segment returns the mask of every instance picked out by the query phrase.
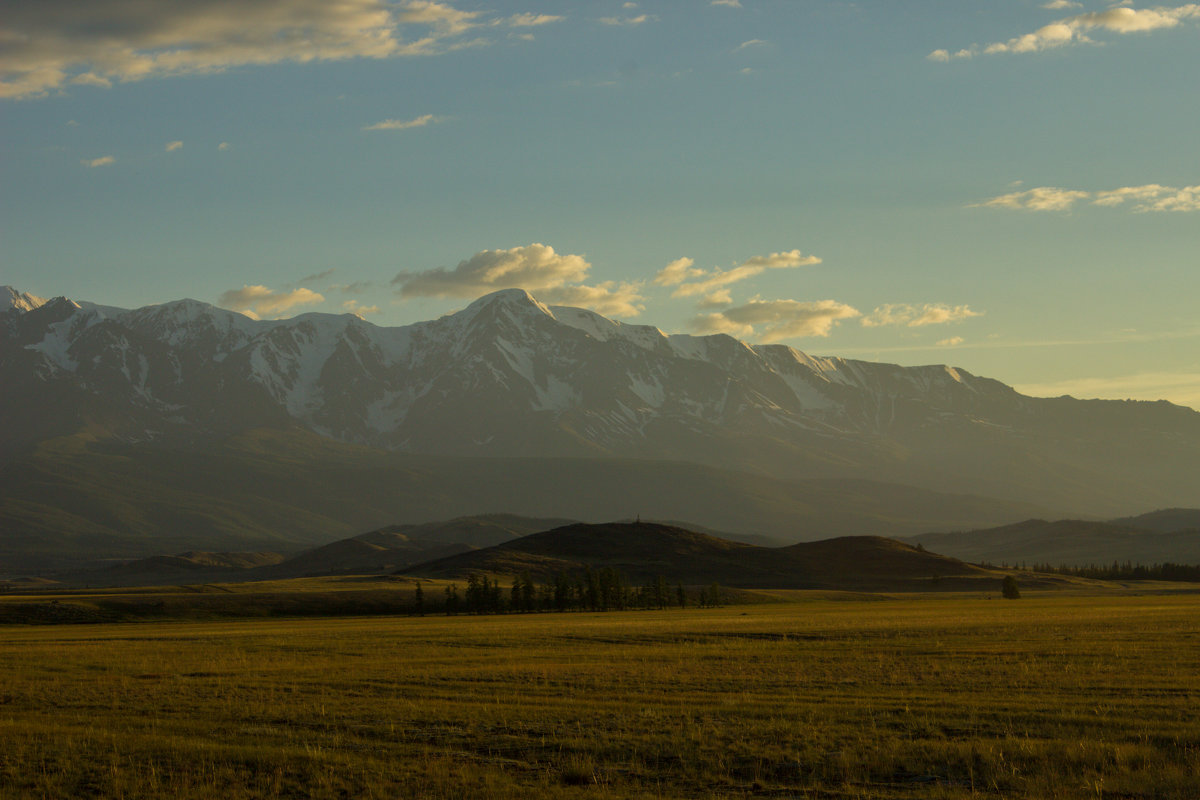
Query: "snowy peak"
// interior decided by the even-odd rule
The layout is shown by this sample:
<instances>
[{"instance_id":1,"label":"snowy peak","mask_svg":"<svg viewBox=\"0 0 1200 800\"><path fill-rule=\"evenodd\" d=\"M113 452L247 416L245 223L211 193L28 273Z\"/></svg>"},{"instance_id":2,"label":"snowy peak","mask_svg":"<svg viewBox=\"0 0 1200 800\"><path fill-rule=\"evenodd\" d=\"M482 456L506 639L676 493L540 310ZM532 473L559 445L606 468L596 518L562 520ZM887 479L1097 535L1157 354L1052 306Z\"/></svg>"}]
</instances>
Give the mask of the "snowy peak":
<instances>
[{"instance_id":1,"label":"snowy peak","mask_svg":"<svg viewBox=\"0 0 1200 800\"><path fill-rule=\"evenodd\" d=\"M467 308L455 315L461 314L468 318L473 318L487 312L508 314L517 318L545 316L554 319L553 312L524 289L505 289L488 294L472 302Z\"/></svg>"},{"instance_id":2,"label":"snowy peak","mask_svg":"<svg viewBox=\"0 0 1200 800\"><path fill-rule=\"evenodd\" d=\"M0 313L14 309L19 312L26 312L42 306L48 301L43 298L27 293L21 292L10 286L0 286Z\"/></svg>"}]
</instances>

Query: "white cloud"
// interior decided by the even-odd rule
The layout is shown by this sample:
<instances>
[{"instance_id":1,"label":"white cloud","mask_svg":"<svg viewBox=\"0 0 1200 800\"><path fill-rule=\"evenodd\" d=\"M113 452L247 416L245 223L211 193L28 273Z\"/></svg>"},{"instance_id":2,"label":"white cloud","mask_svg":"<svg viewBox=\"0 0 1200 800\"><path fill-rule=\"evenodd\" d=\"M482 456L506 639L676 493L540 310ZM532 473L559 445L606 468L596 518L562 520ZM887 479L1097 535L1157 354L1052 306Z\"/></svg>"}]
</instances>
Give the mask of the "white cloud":
<instances>
[{"instance_id":1,"label":"white cloud","mask_svg":"<svg viewBox=\"0 0 1200 800\"><path fill-rule=\"evenodd\" d=\"M685 297L710 294L731 284L742 281L760 274L768 269L790 268L820 264L822 260L818 256L804 256L799 249L790 251L773 253L768 256L756 256L729 270L714 269L689 276L703 279L680 284L671 296L678 297Z\"/></svg>"},{"instance_id":2,"label":"white cloud","mask_svg":"<svg viewBox=\"0 0 1200 800\"><path fill-rule=\"evenodd\" d=\"M691 322L692 329L700 333L726 333L740 337L756 336L766 343L801 337L826 337L839 320L861 316L860 312L848 305L829 300L806 302L791 300L752 300L747 304L712 313L697 316Z\"/></svg>"},{"instance_id":3,"label":"white cloud","mask_svg":"<svg viewBox=\"0 0 1200 800\"><path fill-rule=\"evenodd\" d=\"M417 0L395 3L384 0L257 0L239 5L228 0L178 0L150 3L139 0L9 0L0 23L0 40L5 46L0 62L0 98L40 97L69 84L103 86L142 79L217 72L240 66L431 55L485 43L481 40L462 38L471 30L499 24L517 27L546 24L557 19L551 15L517 14L501 20L488 20L483 11L463 11L445 3Z\"/></svg>"},{"instance_id":4,"label":"white cloud","mask_svg":"<svg viewBox=\"0 0 1200 800\"><path fill-rule=\"evenodd\" d=\"M640 283L617 283L609 281L592 286L578 285L537 290L538 299L552 305L557 305L587 308L605 316L633 317L645 310L641 302L644 298L638 292L641 287Z\"/></svg>"},{"instance_id":5,"label":"white cloud","mask_svg":"<svg viewBox=\"0 0 1200 800\"><path fill-rule=\"evenodd\" d=\"M705 335L723 333L739 338L751 338L755 333L753 326L745 323L738 323L728 318L722 313L717 312L695 316L688 325L696 334Z\"/></svg>"},{"instance_id":6,"label":"white cloud","mask_svg":"<svg viewBox=\"0 0 1200 800\"><path fill-rule=\"evenodd\" d=\"M943 304L925 304L920 306L909 304L886 304L876 308L870 315L863 317L861 324L865 327L895 326L918 327L934 324L944 324L983 315L982 313L973 311L966 305L950 306Z\"/></svg>"},{"instance_id":7,"label":"white cloud","mask_svg":"<svg viewBox=\"0 0 1200 800\"><path fill-rule=\"evenodd\" d=\"M711 0L710 5L713 6L721 6L733 8L742 8L741 0Z\"/></svg>"},{"instance_id":8,"label":"white cloud","mask_svg":"<svg viewBox=\"0 0 1200 800\"><path fill-rule=\"evenodd\" d=\"M221 306L244 313L255 318L268 317L281 317L288 311L299 306L310 305L323 302L325 297L304 287L289 291L273 291L264 285L244 285L241 289L229 290L221 294L218 302Z\"/></svg>"},{"instance_id":9,"label":"white cloud","mask_svg":"<svg viewBox=\"0 0 1200 800\"><path fill-rule=\"evenodd\" d=\"M733 304L731 292L725 288L714 292L704 297L697 304L700 309L716 308Z\"/></svg>"},{"instance_id":10,"label":"white cloud","mask_svg":"<svg viewBox=\"0 0 1200 800\"><path fill-rule=\"evenodd\" d=\"M619 18L617 17L605 17L599 19L599 23L610 26L634 26L643 24L656 18L646 14L642 14L636 16Z\"/></svg>"},{"instance_id":11,"label":"white cloud","mask_svg":"<svg viewBox=\"0 0 1200 800\"><path fill-rule=\"evenodd\" d=\"M391 282L399 286L402 297L474 297L496 290L508 288L523 288L530 291L558 287L584 280L591 266L582 256L556 253L552 247L538 243L503 250L485 250L458 264L454 269L438 268L417 272L402 271Z\"/></svg>"},{"instance_id":12,"label":"white cloud","mask_svg":"<svg viewBox=\"0 0 1200 800\"><path fill-rule=\"evenodd\" d=\"M1178 7L1159 7L1139 9L1118 5L1102 11L1083 13L1056 21L1029 33L1000 42L995 42L982 47L974 46L957 51L952 55L946 50L935 50L926 57L931 60L947 62L951 58L970 58L980 53L989 54L1011 53L1016 54L1040 52L1074 44L1092 44L1096 42L1088 35L1097 31L1118 34L1140 33L1172 28L1189 19L1200 19L1200 4L1186 4ZM1051 9L1077 8L1080 4L1058 0L1042 6Z\"/></svg>"},{"instance_id":13,"label":"white cloud","mask_svg":"<svg viewBox=\"0 0 1200 800\"><path fill-rule=\"evenodd\" d=\"M694 268L694 259L687 257L682 257L671 262L658 272L653 279L654 285L667 286L677 285L690 278L699 277L705 274L703 269Z\"/></svg>"},{"instance_id":14,"label":"white cloud","mask_svg":"<svg viewBox=\"0 0 1200 800\"><path fill-rule=\"evenodd\" d=\"M536 243L504 250L484 250L458 264L454 269L438 268L417 272L403 271L392 280L402 297L457 297L472 298L500 289L520 288L528 290L547 303L588 308L605 315L629 317L636 316L644 310L641 282L620 282L608 281L593 285L583 285L591 266L581 255L556 253L551 246Z\"/></svg>"},{"instance_id":15,"label":"white cloud","mask_svg":"<svg viewBox=\"0 0 1200 800\"><path fill-rule=\"evenodd\" d=\"M1111 207L1120 206L1129 200L1134 211L1142 213L1156 211L1200 211L1200 185L1179 188L1154 184L1141 186L1120 188L1096 193L1093 205Z\"/></svg>"},{"instance_id":16,"label":"white cloud","mask_svg":"<svg viewBox=\"0 0 1200 800\"><path fill-rule=\"evenodd\" d=\"M455 36L463 33L476 26L475 20L479 17L481 12L475 11L462 11L447 4L428 0L411 0L402 6L399 16L401 22L412 24L421 24L431 26L446 36Z\"/></svg>"},{"instance_id":17,"label":"white cloud","mask_svg":"<svg viewBox=\"0 0 1200 800\"><path fill-rule=\"evenodd\" d=\"M425 114L409 120L388 119L363 127L363 131L394 130L403 130L421 127L437 123L443 120L432 114Z\"/></svg>"},{"instance_id":18,"label":"white cloud","mask_svg":"<svg viewBox=\"0 0 1200 800\"><path fill-rule=\"evenodd\" d=\"M1053 10L1065 10L1083 8L1082 4L1073 0L1052 0L1042 5L1042 9Z\"/></svg>"},{"instance_id":19,"label":"white cloud","mask_svg":"<svg viewBox=\"0 0 1200 800\"><path fill-rule=\"evenodd\" d=\"M565 18L562 16L545 14L519 13L508 18L505 23L513 27L531 27L540 26L560 21Z\"/></svg>"},{"instance_id":20,"label":"white cloud","mask_svg":"<svg viewBox=\"0 0 1200 800\"><path fill-rule=\"evenodd\" d=\"M165 146L165 152L172 152L181 149L183 146L183 141L178 140L167 143Z\"/></svg>"},{"instance_id":21,"label":"white cloud","mask_svg":"<svg viewBox=\"0 0 1200 800\"><path fill-rule=\"evenodd\" d=\"M368 306L359 304L357 300L351 299L343 302L342 306L347 312L364 319L366 315L379 313L380 309L378 305L372 305Z\"/></svg>"},{"instance_id":22,"label":"white cloud","mask_svg":"<svg viewBox=\"0 0 1200 800\"><path fill-rule=\"evenodd\" d=\"M1002 195L968 207L994 207L1033 211L1071 211L1077 202L1090 199L1092 205L1103 207L1116 207L1128 204L1132 210L1139 213L1176 211L1181 212L1200 211L1200 185L1177 187L1152 184L1094 192L1047 187L1043 187Z\"/></svg>"},{"instance_id":23,"label":"white cloud","mask_svg":"<svg viewBox=\"0 0 1200 800\"><path fill-rule=\"evenodd\" d=\"M115 163L115 158L112 156L104 156L92 159L85 159L81 161L82 164L91 168L106 166Z\"/></svg>"},{"instance_id":24,"label":"white cloud","mask_svg":"<svg viewBox=\"0 0 1200 800\"><path fill-rule=\"evenodd\" d=\"M1039 187L1033 189L1002 195L969 207L996 207L1037 211L1070 211L1077 201L1091 197L1089 192L1077 190L1068 190L1055 187Z\"/></svg>"},{"instance_id":25,"label":"white cloud","mask_svg":"<svg viewBox=\"0 0 1200 800\"><path fill-rule=\"evenodd\" d=\"M218 145L217 149L220 151L224 151L229 149L230 145L228 142L223 141Z\"/></svg>"},{"instance_id":26,"label":"white cloud","mask_svg":"<svg viewBox=\"0 0 1200 800\"><path fill-rule=\"evenodd\" d=\"M964 343L965 339L960 336L956 336L937 341L935 345L942 347L953 347Z\"/></svg>"}]
</instances>

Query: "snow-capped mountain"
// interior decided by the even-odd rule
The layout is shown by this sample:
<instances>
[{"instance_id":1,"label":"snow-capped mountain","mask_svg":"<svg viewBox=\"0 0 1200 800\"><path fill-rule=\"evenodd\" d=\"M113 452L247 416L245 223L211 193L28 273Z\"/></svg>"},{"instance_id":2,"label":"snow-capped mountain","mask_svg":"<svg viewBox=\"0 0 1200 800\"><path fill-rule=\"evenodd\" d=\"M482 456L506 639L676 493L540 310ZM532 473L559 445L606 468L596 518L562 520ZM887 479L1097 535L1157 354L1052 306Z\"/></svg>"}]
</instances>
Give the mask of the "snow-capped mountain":
<instances>
[{"instance_id":1,"label":"snow-capped mountain","mask_svg":"<svg viewBox=\"0 0 1200 800\"><path fill-rule=\"evenodd\" d=\"M43 302L5 287L0 296L17 298L0 315L0 445L11 452L48 437L89 429L126 440L200 441L247 428L298 425L337 440L410 453L467 456L577 456L677 459L793 477L866 477L1074 506L1079 499L1110 493L1139 496L1136 505L1198 503L1200 467L1200 413L1168 404L1026 398L1001 383L948 366L916 367L815 357L782 345L749 345L726 335L667 335L653 326L623 324L583 309L545 306L523 290L500 290L438 320L385 329L351 315L306 314L288 320L258 321L190 299L127 311L59 298Z\"/></svg>"},{"instance_id":2,"label":"snow-capped mountain","mask_svg":"<svg viewBox=\"0 0 1200 800\"><path fill-rule=\"evenodd\" d=\"M43 305L47 300L30 294L20 292L10 286L1 286L0 291L0 313L14 308L19 311L28 311Z\"/></svg>"}]
</instances>

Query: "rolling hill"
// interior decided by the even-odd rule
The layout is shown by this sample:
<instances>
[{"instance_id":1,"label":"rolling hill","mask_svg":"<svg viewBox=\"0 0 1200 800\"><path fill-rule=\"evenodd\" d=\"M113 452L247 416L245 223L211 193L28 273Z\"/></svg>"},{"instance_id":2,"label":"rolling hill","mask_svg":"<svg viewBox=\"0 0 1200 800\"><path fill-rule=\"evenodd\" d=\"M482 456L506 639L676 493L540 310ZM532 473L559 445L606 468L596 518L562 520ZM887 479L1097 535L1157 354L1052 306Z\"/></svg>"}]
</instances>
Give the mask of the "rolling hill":
<instances>
[{"instance_id":1,"label":"rolling hill","mask_svg":"<svg viewBox=\"0 0 1200 800\"><path fill-rule=\"evenodd\" d=\"M738 588L900 590L981 587L989 580L998 584L999 578L987 570L882 537L844 537L777 548L770 548L734 542L668 525L639 523L576 524L408 568L402 574L424 577L462 579L473 572L513 576L526 573L536 582L548 582L559 573L578 575L584 571L611 567L635 583L648 583L661 575L673 584L702 585L714 582Z\"/></svg>"}]
</instances>

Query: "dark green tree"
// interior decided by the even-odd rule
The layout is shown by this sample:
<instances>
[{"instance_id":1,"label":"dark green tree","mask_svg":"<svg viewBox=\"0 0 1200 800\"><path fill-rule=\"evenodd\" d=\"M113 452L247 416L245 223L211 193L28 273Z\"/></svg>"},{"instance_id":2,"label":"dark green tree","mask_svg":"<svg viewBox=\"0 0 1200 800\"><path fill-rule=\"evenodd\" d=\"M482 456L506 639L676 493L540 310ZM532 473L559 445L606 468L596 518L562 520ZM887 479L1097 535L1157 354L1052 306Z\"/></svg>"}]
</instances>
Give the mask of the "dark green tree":
<instances>
[{"instance_id":1,"label":"dark green tree","mask_svg":"<svg viewBox=\"0 0 1200 800\"><path fill-rule=\"evenodd\" d=\"M416 584L414 595L414 604L416 613L420 616L424 616L425 607L424 606L424 593L420 580Z\"/></svg>"},{"instance_id":2,"label":"dark green tree","mask_svg":"<svg viewBox=\"0 0 1200 800\"><path fill-rule=\"evenodd\" d=\"M1015 577L1010 574L1005 576L1002 583L1002 596L1007 599L1020 599L1020 591Z\"/></svg>"},{"instance_id":3,"label":"dark green tree","mask_svg":"<svg viewBox=\"0 0 1200 800\"><path fill-rule=\"evenodd\" d=\"M513 578L510 595L510 607L513 612L518 612L527 610L524 604L524 598L522 580L520 576Z\"/></svg>"}]
</instances>

